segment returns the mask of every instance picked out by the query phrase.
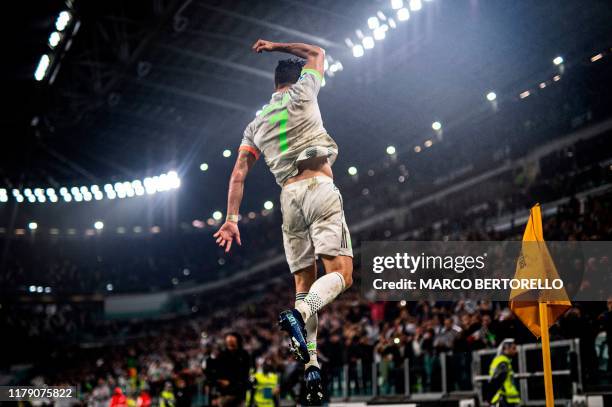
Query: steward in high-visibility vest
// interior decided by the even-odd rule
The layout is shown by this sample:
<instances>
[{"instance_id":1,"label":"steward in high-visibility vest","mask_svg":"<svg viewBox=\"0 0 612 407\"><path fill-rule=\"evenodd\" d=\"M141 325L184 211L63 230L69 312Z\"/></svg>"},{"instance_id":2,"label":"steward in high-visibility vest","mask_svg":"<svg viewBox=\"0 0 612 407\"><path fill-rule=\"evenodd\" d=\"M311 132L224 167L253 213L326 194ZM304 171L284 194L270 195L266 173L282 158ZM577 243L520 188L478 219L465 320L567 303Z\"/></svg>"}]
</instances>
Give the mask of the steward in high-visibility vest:
<instances>
[{"instance_id":1,"label":"steward in high-visibility vest","mask_svg":"<svg viewBox=\"0 0 612 407\"><path fill-rule=\"evenodd\" d=\"M279 388L279 375L273 372L273 369L270 361L266 360L263 365L256 373L252 374L252 391L248 393L246 405L248 406L261 407L274 407L277 403L277 396Z\"/></svg>"},{"instance_id":2,"label":"steward in high-visibility vest","mask_svg":"<svg viewBox=\"0 0 612 407\"><path fill-rule=\"evenodd\" d=\"M489 370L489 380L490 392L493 396L490 401L491 405L502 407L509 406L515 406L520 405L521 400L519 391L514 382L512 364L512 357L516 355L517 351L514 339L508 339L503 340L498 349L498 353L491 363Z\"/></svg>"},{"instance_id":3,"label":"steward in high-visibility vest","mask_svg":"<svg viewBox=\"0 0 612 407\"><path fill-rule=\"evenodd\" d=\"M176 405L176 399L172 389L172 384L167 382L164 387L163 391L160 393L159 404L160 407L175 407Z\"/></svg>"}]
</instances>

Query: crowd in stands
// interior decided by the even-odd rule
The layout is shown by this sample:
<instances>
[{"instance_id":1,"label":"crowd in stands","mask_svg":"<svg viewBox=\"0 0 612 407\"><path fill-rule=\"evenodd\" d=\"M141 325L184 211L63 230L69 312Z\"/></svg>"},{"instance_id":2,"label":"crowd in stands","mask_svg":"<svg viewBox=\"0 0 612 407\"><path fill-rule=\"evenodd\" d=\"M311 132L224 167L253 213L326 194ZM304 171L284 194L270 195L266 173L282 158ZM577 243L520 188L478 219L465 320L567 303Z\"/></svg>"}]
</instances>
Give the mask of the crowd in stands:
<instances>
[{"instance_id":1,"label":"crowd in stands","mask_svg":"<svg viewBox=\"0 0 612 407\"><path fill-rule=\"evenodd\" d=\"M37 337L42 342L68 331L89 331L90 338L104 338L103 332L120 339L119 343L100 342L90 348L54 344L55 352L47 355L48 359L36 367L36 372L47 384L80 383L85 403L97 405L107 404L116 388L135 401L139 396L159 399L164 391L186 406L198 397L198 402L206 403L220 393L212 366L225 347L224 339L227 332L236 332L241 336L253 370L268 365L279 373L279 395L286 399L297 399L300 394L300 366L289 356L287 340L275 326L276 314L294 301L290 279L274 279L262 289L245 286L202 298L190 298L192 305L202 308L189 316L170 320L119 322L87 320L94 310L73 305L40 306L45 315L33 316L14 314L2 308L2 324L16 337ZM372 363L377 363L378 394L395 394L404 392L403 361L410 360L411 392L440 391L440 358L443 353L452 351L454 356L447 361L452 368L451 391L472 389L470 366L472 351L497 346L503 338L514 337L520 344L536 340L511 313L506 303L482 301L438 302L371 302L362 296L357 286L321 312L319 319L319 350L329 394L342 395L344 380L348 379L350 394L370 394L372 387ZM576 303L551 330L552 339L581 338L582 369L591 381L610 372L606 360L607 350L604 333L612 334L612 302ZM612 236L612 213L608 194L580 203L574 200L560 208L557 214L544 220L545 235L555 239L572 240L609 240ZM588 267L595 267L600 273L611 273L610 264L605 261L587 261ZM516 227L505 239L520 239L521 229ZM456 236L466 240L475 237L470 231ZM24 322L11 325L10 315Z\"/></svg>"}]
</instances>

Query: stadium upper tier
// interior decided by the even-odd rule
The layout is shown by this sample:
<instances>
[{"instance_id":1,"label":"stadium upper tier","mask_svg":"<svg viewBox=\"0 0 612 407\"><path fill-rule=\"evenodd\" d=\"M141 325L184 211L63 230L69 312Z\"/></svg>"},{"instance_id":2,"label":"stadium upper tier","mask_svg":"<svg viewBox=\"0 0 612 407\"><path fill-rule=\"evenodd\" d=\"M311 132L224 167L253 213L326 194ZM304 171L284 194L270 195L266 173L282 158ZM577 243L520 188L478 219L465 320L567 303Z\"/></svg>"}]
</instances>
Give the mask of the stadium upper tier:
<instances>
[{"instance_id":1,"label":"stadium upper tier","mask_svg":"<svg viewBox=\"0 0 612 407\"><path fill-rule=\"evenodd\" d=\"M457 239L455 232L459 226L477 225L482 232L503 231L514 217L521 217L534 202L548 203L603 189L612 184L612 121L605 121L569 133L521 156L497 162L477 175L450 172L443 181L408 190L399 189L397 178L388 175L398 169L390 165L381 176L363 176L356 182L345 185L345 195L353 197L346 204L347 218L352 221L355 247L363 240L398 238ZM47 235L38 230L20 233L5 229L1 239L7 251L0 275L2 291L7 294L49 295L64 294L126 292L144 292L188 288L196 284L220 280L282 255L279 211L269 211L266 215L251 219L246 216L240 224L244 245L227 257L216 246L211 236L214 227L207 226L151 231L115 233L111 230L95 231L86 235L60 233Z\"/></svg>"}]
</instances>

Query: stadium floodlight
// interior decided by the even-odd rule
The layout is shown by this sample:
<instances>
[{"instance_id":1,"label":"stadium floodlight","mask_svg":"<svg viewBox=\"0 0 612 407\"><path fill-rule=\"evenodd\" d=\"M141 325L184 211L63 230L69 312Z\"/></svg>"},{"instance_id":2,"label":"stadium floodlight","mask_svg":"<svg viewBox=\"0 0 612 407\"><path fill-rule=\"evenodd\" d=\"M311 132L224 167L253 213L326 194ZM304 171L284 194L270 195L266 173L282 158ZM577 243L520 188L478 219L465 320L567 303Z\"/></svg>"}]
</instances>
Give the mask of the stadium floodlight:
<instances>
[{"instance_id":1,"label":"stadium floodlight","mask_svg":"<svg viewBox=\"0 0 612 407\"><path fill-rule=\"evenodd\" d=\"M5 195L0 195L0 202L4 203L8 201L8 197Z\"/></svg>"},{"instance_id":2,"label":"stadium floodlight","mask_svg":"<svg viewBox=\"0 0 612 407\"><path fill-rule=\"evenodd\" d=\"M68 189L65 187L61 187L60 190L59 189L61 195L64 195L68 193Z\"/></svg>"},{"instance_id":3,"label":"stadium floodlight","mask_svg":"<svg viewBox=\"0 0 612 407\"><path fill-rule=\"evenodd\" d=\"M91 201L93 197L91 193L90 192L86 192L88 193L82 194L83 200L87 202Z\"/></svg>"},{"instance_id":4,"label":"stadium floodlight","mask_svg":"<svg viewBox=\"0 0 612 407\"><path fill-rule=\"evenodd\" d=\"M368 26L371 30L373 30L379 27L380 23L378 18L375 16L368 18L367 22Z\"/></svg>"},{"instance_id":5,"label":"stadium floodlight","mask_svg":"<svg viewBox=\"0 0 612 407\"><path fill-rule=\"evenodd\" d=\"M41 286L37 286L36 289L37 293L42 293L44 290L45 289Z\"/></svg>"},{"instance_id":6,"label":"stadium floodlight","mask_svg":"<svg viewBox=\"0 0 612 407\"><path fill-rule=\"evenodd\" d=\"M373 48L375 44L374 39L370 36L366 36L368 37L364 37L362 41L363 47L365 49L371 49Z\"/></svg>"},{"instance_id":7,"label":"stadium floodlight","mask_svg":"<svg viewBox=\"0 0 612 407\"><path fill-rule=\"evenodd\" d=\"M421 147L419 146L415 146L414 149L415 153L419 153L421 151Z\"/></svg>"},{"instance_id":8,"label":"stadium floodlight","mask_svg":"<svg viewBox=\"0 0 612 407\"><path fill-rule=\"evenodd\" d=\"M486 94L486 99L491 102L495 101L497 97L497 95L493 92L491 91Z\"/></svg>"},{"instance_id":9,"label":"stadium floodlight","mask_svg":"<svg viewBox=\"0 0 612 407\"><path fill-rule=\"evenodd\" d=\"M272 201L266 201L263 206L264 206L264 209L269 210L273 209L274 205Z\"/></svg>"},{"instance_id":10,"label":"stadium floodlight","mask_svg":"<svg viewBox=\"0 0 612 407\"><path fill-rule=\"evenodd\" d=\"M51 293L52 290L51 287L47 286L46 288L45 286L44 292L47 293Z\"/></svg>"},{"instance_id":11,"label":"stadium floodlight","mask_svg":"<svg viewBox=\"0 0 612 407\"><path fill-rule=\"evenodd\" d=\"M29 292L33 293L36 292L36 286L34 285L30 285L29 288Z\"/></svg>"},{"instance_id":12,"label":"stadium floodlight","mask_svg":"<svg viewBox=\"0 0 612 407\"><path fill-rule=\"evenodd\" d=\"M200 170L204 172L208 170L209 167L207 163L202 163L200 166Z\"/></svg>"},{"instance_id":13,"label":"stadium floodlight","mask_svg":"<svg viewBox=\"0 0 612 407\"><path fill-rule=\"evenodd\" d=\"M31 189L29 188L25 188L24 191L24 195L27 197L34 195L33 194Z\"/></svg>"},{"instance_id":14,"label":"stadium floodlight","mask_svg":"<svg viewBox=\"0 0 612 407\"><path fill-rule=\"evenodd\" d=\"M388 22L389 26L393 29L394 29L398 26L397 25L394 19L390 18L389 17Z\"/></svg>"},{"instance_id":15,"label":"stadium floodlight","mask_svg":"<svg viewBox=\"0 0 612 407\"><path fill-rule=\"evenodd\" d=\"M50 59L48 55L44 54L45 55L42 55L40 59L37 67L35 71L34 76L37 81L42 81L44 78L47 72L50 63Z\"/></svg>"},{"instance_id":16,"label":"stadium floodlight","mask_svg":"<svg viewBox=\"0 0 612 407\"><path fill-rule=\"evenodd\" d=\"M93 193L99 192L100 190L99 186L95 184L90 186L90 191Z\"/></svg>"},{"instance_id":17,"label":"stadium floodlight","mask_svg":"<svg viewBox=\"0 0 612 407\"><path fill-rule=\"evenodd\" d=\"M45 192L46 192L46 193L49 197L55 195L56 195L55 190L52 188L47 188Z\"/></svg>"},{"instance_id":18,"label":"stadium floodlight","mask_svg":"<svg viewBox=\"0 0 612 407\"><path fill-rule=\"evenodd\" d=\"M51 33L48 39L48 43L49 45L52 49L56 47L59 43L61 39L61 34L56 31L55 31Z\"/></svg>"},{"instance_id":19,"label":"stadium floodlight","mask_svg":"<svg viewBox=\"0 0 612 407\"><path fill-rule=\"evenodd\" d=\"M75 202L79 202L83 201L83 196L81 194L78 194L74 195L74 200Z\"/></svg>"},{"instance_id":20,"label":"stadium floodlight","mask_svg":"<svg viewBox=\"0 0 612 407\"><path fill-rule=\"evenodd\" d=\"M58 31L63 31L68 25L70 21L72 16L71 15L68 11L62 11L58 16L55 23L55 26Z\"/></svg>"},{"instance_id":21,"label":"stadium floodlight","mask_svg":"<svg viewBox=\"0 0 612 407\"><path fill-rule=\"evenodd\" d=\"M117 196L117 194L113 191L115 190L110 190L112 191L107 191L107 198L111 200L115 199Z\"/></svg>"},{"instance_id":22,"label":"stadium floodlight","mask_svg":"<svg viewBox=\"0 0 612 407\"><path fill-rule=\"evenodd\" d=\"M529 90L528 90L526 91L525 91L521 93L520 93L519 97L522 99L527 98L531 94Z\"/></svg>"},{"instance_id":23,"label":"stadium floodlight","mask_svg":"<svg viewBox=\"0 0 612 407\"><path fill-rule=\"evenodd\" d=\"M411 11L418 11L422 9L422 4L421 0L410 0L409 5Z\"/></svg>"},{"instance_id":24,"label":"stadium floodlight","mask_svg":"<svg viewBox=\"0 0 612 407\"><path fill-rule=\"evenodd\" d=\"M433 143L432 140L426 140L424 144L425 147L427 148L431 147Z\"/></svg>"},{"instance_id":25,"label":"stadium floodlight","mask_svg":"<svg viewBox=\"0 0 612 407\"><path fill-rule=\"evenodd\" d=\"M353 166L352 166L348 168L348 174L352 176L356 175L358 171L357 172L357 168Z\"/></svg>"},{"instance_id":26,"label":"stadium floodlight","mask_svg":"<svg viewBox=\"0 0 612 407\"><path fill-rule=\"evenodd\" d=\"M353 56L357 58L364 56L364 49L362 45L358 44L357 44L352 47Z\"/></svg>"},{"instance_id":27,"label":"stadium floodlight","mask_svg":"<svg viewBox=\"0 0 612 407\"><path fill-rule=\"evenodd\" d=\"M397 17L399 21L406 21L410 19L410 13L408 9L406 8L402 8L397 11Z\"/></svg>"},{"instance_id":28,"label":"stadium floodlight","mask_svg":"<svg viewBox=\"0 0 612 407\"><path fill-rule=\"evenodd\" d=\"M224 156L222 157L228 158L230 157L232 153L231 154L231 150L227 149L225 149L222 154Z\"/></svg>"},{"instance_id":29,"label":"stadium floodlight","mask_svg":"<svg viewBox=\"0 0 612 407\"><path fill-rule=\"evenodd\" d=\"M143 181L146 192L146 193L150 195L155 193L157 189L155 181L150 177L146 177Z\"/></svg>"},{"instance_id":30,"label":"stadium floodlight","mask_svg":"<svg viewBox=\"0 0 612 407\"><path fill-rule=\"evenodd\" d=\"M97 200L102 200L104 196L103 196L102 192L98 191L97 190L94 194L94 199Z\"/></svg>"},{"instance_id":31,"label":"stadium floodlight","mask_svg":"<svg viewBox=\"0 0 612 407\"><path fill-rule=\"evenodd\" d=\"M396 153L396 148L393 146L391 145L386 148L386 152L388 155L392 155Z\"/></svg>"},{"instance_id":32,"label":"stadium floodlight","mask_svg":"<svg viewBox=\"0 0 612 407\"><path fill-rule=\"evenodd\" d=\"M120 192L124 192L124 184L120 182L116 182L114 185L115 192L119 193Z\"/></svg>"},{"instance_id":33,"label":"stadium floodlight","mask_svg":"<svg viewBox=\"0 0 612 407\"><path fill-rule=\"evenodd\" d=\"M143 184L139 184L134 187L134 191L137 196L143 196L145 193L145 188L141 185Z\"/></svg>"},{"instance_id":34,"label":"stadium floodlight","mask_svg":"<svg viewBox=\"0 0 612 407\"><path fill-rule=\"evenodd\" d=\"M20 195L16 196L15 198L18 203L22 203L24 201L24 197Z\"/></svg>"},{"instance_id":35,"label":"stadium floodlight","mask_svg":"<svg viewBox=\"0 0 612 407\"><path fill-rule=\"evenodd\" d=\"M94 228L97 230L102 230L104 227L104 223L101 221L96 221L94 224Z\"/></svg>"},{"instance_id":36,"label":"stadium floodlight","mask_svg":"<svg viewBox=\"0 0 612 407\"><path fill-rule=\"evenodd\" d=\"M49 197L49 200L53 203L59 202L58 201L58 197L55 195L53 195Z\"/></svg>"},{"instance_id":37,"label":"stadium floodlight","mask_svg":"<svg viewBox=\"0 0 612 407\"><path fill-rule=\"evenodd\" d=\"M597 54L591 57L590 60L591 62L595 62L603 58L603 54L602 53L598 53L600 54Z\"/></svg>"},{"instance_id":38,"label":"stadium floodlight","mask_svg":"<svg viewBox=\"0 0 612 407\"><path fill-rule=\"evenodd\" d=\"M392 9L397 10L402 8L403 6L403 0L391 0L391 5Z\"/></svg>"},{"instance_id":39,"label":"stadium floodlight","mask_svg":"<svg viewBox=\"0 0 612 407\"><path fill-rule=\"evenodd\" d=\"M169 189L169 182L167 174L164 173L159 176L158 183L158 191L165 191Z\"/></svg>"},{"instance_id":40,"label":"stadium floodlight","mask_svg":"<svg viewBox=\"0 0 612 407\"><path fill-rule=\"evenodd\" d=\"M36 198L32 195L28 196L27 195L28 202L33 203L36 201Z\"/></svg>"},{"instance_id":41,"label":"stadium floodlight","mask_svg":"<svg viewBox=\"0 0 612 407\"><path fill-rule=\"evenodd\" d=\"M553 81L557 82L558 81L562 78L561 77L560 75L556 75L553 77Z\"/></svg>"},{"instance_id":42,"label":"stadium floodlight","mask_svg":"<svg viewBox=\"0 0 612 407\"><path fill-rule=\"evenodd\" d=\"M436 121L432 123L432 129L436 131L437 131L441 130L442 126L440 122L438 121Z\"/></svg>"},{"instance_id":43,"label":"stadium floodlight","mask_svg":"<svg viewBox=\"0 0 612 407\"><path fill-rule=\"evenodd\" d=\"M28 227L31 230L36 230L38 228L38 224L35 222L29 222Z\"/></svg>"},{"instance_id":44,"label":"stadium floodlight","mask_svg":"<svg viewBox=\"0 0 612 407\"><path fill-rule=\"evenodd\" d=\"M172 170L167 173L168 184L169 188L174 189L176 189L180 187L181 182L177 172L173 170Z\"/></svg>"},{"instance_id":45,"label":"stadium floodlight","mask_svg":"<svg viewBox=\"0 0 612 407\"><path fill-rule=\"evenodd\" d=\"M382 27L384 26L380 26L373 31L373 35L374 39L379 41L384 39L386 35L386 30Z\"/></svg>"},{"instance_id":46,"label":"stadium floodlight","mask_svg":"<svg viewBox=\"0 0 612 407\"><path fill-rule=\"evenodd\" d=\"M214 211L212 215L213 219L217 221L221 220L223 216L222 212L217 210L218 211Z\"/></svg>"},{"instance_id":47,"label":"stadium floodlight","mask_svg":"<svg viewBox=\"0 0 612 407\"><path fill-rule=\"evenodd\" d=\"M72 200L72 196L69 194L64 194L63 197L64 201L67 202L71 202Z\"/></svg>"},{"instance_id":48,"label":"stadium floodlight","mask_svg":"<svg viewBox=\"0 0 612 407\"><path fill-rule=\"evenodd\" d=\"M563 64L564 60L563 57L559 56L558 56L553 59L553 61L554 65L558 66L562 64Z\"/></svg>"},{"instance_id":49,"label":"stadium floodlight","mask_svg":"<svg viewBox=\"0 0 612 407\"><path fill-rule=\"evenodd\" d=\"M46 201L46 197L43 195L37 195L37 197L36 197L38 201L38 202L43 203L47 202Z\"/></svg>"},{"instance_id":50,"label":"stadium floodlight","mask_svg":"<svg viewBox=\"0 0 612 407\"><path fill-rule=\"evenodd\" d=\"M113 288L114 290L113 284L109 283L106 286L106 290L109 291L113 291Z\"/></svg>"}]
</instances>

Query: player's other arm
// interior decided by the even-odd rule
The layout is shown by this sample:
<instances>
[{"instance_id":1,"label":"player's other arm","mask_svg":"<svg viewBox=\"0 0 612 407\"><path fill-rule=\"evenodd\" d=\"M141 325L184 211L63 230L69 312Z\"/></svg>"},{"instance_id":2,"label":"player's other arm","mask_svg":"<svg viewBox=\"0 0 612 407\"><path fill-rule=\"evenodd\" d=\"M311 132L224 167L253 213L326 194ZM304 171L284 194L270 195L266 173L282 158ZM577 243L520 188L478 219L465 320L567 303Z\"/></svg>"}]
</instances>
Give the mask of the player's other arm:
<instances>
[{"instance_id":1,"label":"player's other arm","mask_svg":"<svg viewBox=\"0 0 612 407\"><path fill-rule=\"evenodd\" d=\"M237 224L240 205L243 197L244 185L246 177L249 171L253 166L256 161L256 156L248 151L240 150L233 170L229 182L227 212L227 217L225 222L217 232L213 236L216 238L216 242L219 246L224 248L226 253L230 251L234 239L240 246L241 244L239 229Z\"/></svg>"},{"instance_id":2,"label":"player's other arm","mask_svg":"<svg viewBox=\"0 0 612 407\"><path fill-rule=\"evenodd\" d=\"M315 45L300 43L277 43L260 39L255 42L252 48L255 52L260 53L264 51L269 52L283 52L291 54L306 60L305 69L313 69L323 76L324 70L324 63L325 51L321 48Z\"/></svg>"}]
</instances>

